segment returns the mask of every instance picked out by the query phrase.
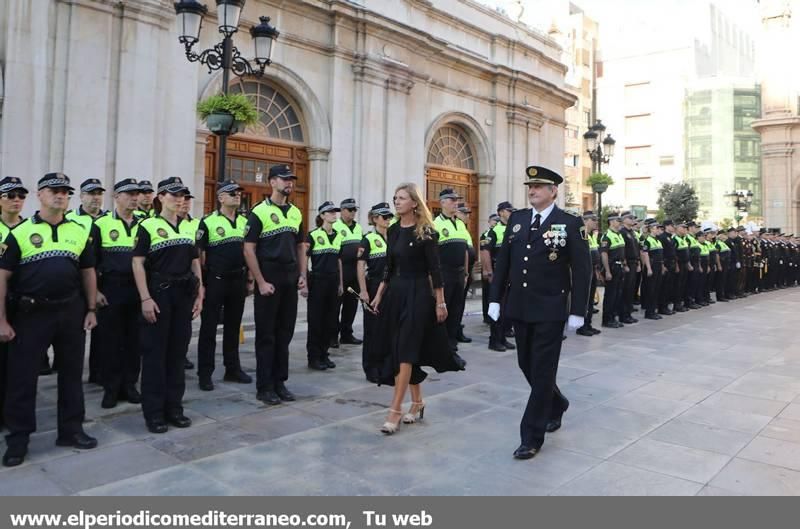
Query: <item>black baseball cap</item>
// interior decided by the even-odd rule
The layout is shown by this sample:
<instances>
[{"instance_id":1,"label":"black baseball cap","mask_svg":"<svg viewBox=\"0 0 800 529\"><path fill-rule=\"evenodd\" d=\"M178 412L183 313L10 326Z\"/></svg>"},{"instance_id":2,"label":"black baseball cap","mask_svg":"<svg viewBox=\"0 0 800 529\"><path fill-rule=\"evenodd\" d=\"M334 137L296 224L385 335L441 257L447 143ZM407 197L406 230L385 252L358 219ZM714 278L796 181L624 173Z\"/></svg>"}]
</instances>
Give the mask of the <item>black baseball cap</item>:
<instances>
[{"instance_id":1,"label":"black baseball cap","mask_svg":"<svg viewBox=\"0 0 800 529\"><path fill-rule=\"evenodd\" d=\"M346 198L341 202L340 207L342 209L346 209L357 210L358 208L356 201L354 198Z\"/></svg>"},{"instance_id":2,"label":"black baseball cap","mask_svg":"<svg viewBox=\"0 0 800 529\"><path fill-rule=\"evenodd\" d=\"M454 189L450 188L445 188L440 191L439 196L439 200L448 199L454 199L456 200L464 198L457 193L456 193Z\"/></svg>"},{"instance_id":3,"label":"black baseball cap","mask_svg":"<svg viewBox=\"0 0 800 529\"><path fill-rule=\"evenodd\" d=\"M159 182L157 192L160 194L165 192L171 194L184 193L189 194L189 189L182 182L181 178L177 177L171 177L166 179Z\"/></svg>"},{"instance_id":4,"label":"black baseball cap","mask_svg":"<svg viewBox=\"0 0 800 529\"><path fill-rule=\"evenodd\" d=\"M385 202L380 203L376 204L369 210L370 215L376 215L383 216L392 215L392 213L389 204Z\"/></svg>"},{"instance_id":5,"label":"black baseball cap","mask_svg":"<svg viewBox=\"0 0 800 529\"><path fill-rule=\"evenodd\" d=\"M235 180L231 179L221 183L217 190L217 195L232 192L244 190Z\"/></svg>"},{"instance_id":6,"label":"black baseball cap","mask_svg":"<svg viewBox=\"0 0 800 529\"><path fill-rule=\"evenodd\" d=\"M141 186L135 179L129 178L115 183L113 189L115 193L126 192L141 192Z\"/></svg>"},{"instance_id":7,"label":"black baseball cap","mask_svg":"<svg viewBox=\"0 0 800 529\"><path fill-rule=\"evenodd\" d=\"M280 164L271 167L270 169L268 178L271 179L277 177L285 180L292 179L296 180L297 176L293 173L289 165L284 164Z\"/></svg>"},{"instance_id":8,"label":"black baseball cap","mask_svg":"<svg viewBox=\"0 0 800 529\"><path fill-rule=\"evenodd\" d=\"M499 221L501 220L498 214L494 213L490 215L488 220L491 221Z\"/></svg>"},{"instance_id":9,"label":"black baseball cap","mask_svg":"<svg viewBox=\"0 0 800 529\"><path fill-rule=\"evenodd\" d=\"M598 217L597 217L592 210L587 210L583 212L582 217L585 220L597 220Z\"/></svg>"},{"instance_id":10,"label":"black baseball cap","mask_svg":"<svg viewBox=\"0 0 800 529\"><path fill-rule=\"evenodd\" d=\"M29 192L24 186L20 178L7 176L0 180L0 193L6 193L17 190L27 193Z\"/></svg>"},{"instance_id":11,"label":"black baseball cap","mask_svg":"<svg viewBox=\"0 0 800 529\"><path fill-rule=\"evenodd\" d=\"M80 188L80 192L89 192L98 190L105 191L105 189L102 184L100 180L96 178L89 178L81 183Z\"/></svg>"},{"instance_id":12,"label":"black baseball cap","mask_svg":"<svg viewBox=\"0 0 800 529\"><path fill-rule=\"evenodd\" d=\"M145 193L150 193L155 191L153 186L151 182L148 180L142 180L138 182L139 186L140 192Z\"/></svg>"},{"instance_id":13,"label":"black baseball cap","mask_svg":"<svg viewBox=\"0 0 800 529\"><path fill-rule=\"evenodd\" d=\"M504 202L499 203L497 207L497 211L498 213L503 210L507 210L512 212L516 210L515 209L511 204L511 203L507 201L502 201Z\"/></svg>"},{"instance_id":14,"label":"black baseball cap","mask_svg":"<svg viewBox=\"0 0 800 529\"><path fill-rule=\"evenodd\" d=\"M332 201L325 201L320 205L318 209L318 213L321 214L333 211L334 212L339 212L340 208L336 207Z\"/></svg>"},{"instance_id":15,"label":"black baseball cap","mask_svg":"<svg viewBox=\"0 0 800 529\"><path fill-rule=\"evenodd\" d=\"M563 181L563 177L557 173L544 167L538 166L530 166L526 168L526 176L527 178L524 183L525 185L540 184L560 185Z\"/></svg>"},{"instance_id":16,"label":"black baseball cap","mask_svg":"<svg viewBox=\"0 0 800 529\"><path fill-rule=\"evenodd\" d=\"M65 188L70 191L74 191L74 189L70 184L70 180L68 176L59 172L54 173L48 173L37 182L37 189L41 190L45 188Z\"/></svg>"}]
</instances>

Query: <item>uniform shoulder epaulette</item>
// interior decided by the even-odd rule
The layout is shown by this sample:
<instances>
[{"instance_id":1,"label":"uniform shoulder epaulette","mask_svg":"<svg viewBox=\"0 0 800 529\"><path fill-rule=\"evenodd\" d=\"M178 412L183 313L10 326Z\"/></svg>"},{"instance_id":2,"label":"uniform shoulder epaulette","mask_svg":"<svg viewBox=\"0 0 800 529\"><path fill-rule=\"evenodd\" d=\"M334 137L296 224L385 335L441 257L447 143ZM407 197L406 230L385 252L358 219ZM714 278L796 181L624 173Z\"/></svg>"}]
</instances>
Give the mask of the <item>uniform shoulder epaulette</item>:
<instances>
[{"instance_id":1,"label":"uniform shoulder epaulette","mask_svg":"<svg viewBox=\"0 0 800 529\"><path fill-rule=\"evenodd\" d=\"M572 216L576 217L581 218L581 215L576 211L572 209L562 209L562 211Z\"/></svg>"}]
</instances>

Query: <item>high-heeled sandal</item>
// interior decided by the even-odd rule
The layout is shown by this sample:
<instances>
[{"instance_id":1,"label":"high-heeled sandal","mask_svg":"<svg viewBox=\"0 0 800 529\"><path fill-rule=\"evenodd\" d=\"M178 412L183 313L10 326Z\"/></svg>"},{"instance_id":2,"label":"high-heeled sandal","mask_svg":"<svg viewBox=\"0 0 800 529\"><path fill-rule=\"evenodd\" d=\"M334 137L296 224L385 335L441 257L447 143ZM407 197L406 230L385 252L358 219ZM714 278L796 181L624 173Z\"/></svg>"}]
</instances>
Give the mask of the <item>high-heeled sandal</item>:
<instances>
[{"instance_id":1,"label":"high-heeled sandal","mask_svg":"<svg viewBox=\"0 0 800 529\"><path fill-rule=\"evenodd\" d=\"M381 432L387 435L395 434L399 428L402 418L401 416L395 423L388 421L384 422L380 429ZM403 411L399 410L389 409L390 414L394 414L401 415Z\"/></svg>"},{"instance_id":2,"label":"high-heeled sandal","mask_svg":"<svg viewBox=\"0 0 800 529\"><path fill-rule=\"evenodd\" d=\"M424 414L425 405L424 401L416 402L412 401L412 405L408 412L403 417L402 422L406 424L411 424L415 423L419 420L423 420Z\"/></svg>"}]
</instances>

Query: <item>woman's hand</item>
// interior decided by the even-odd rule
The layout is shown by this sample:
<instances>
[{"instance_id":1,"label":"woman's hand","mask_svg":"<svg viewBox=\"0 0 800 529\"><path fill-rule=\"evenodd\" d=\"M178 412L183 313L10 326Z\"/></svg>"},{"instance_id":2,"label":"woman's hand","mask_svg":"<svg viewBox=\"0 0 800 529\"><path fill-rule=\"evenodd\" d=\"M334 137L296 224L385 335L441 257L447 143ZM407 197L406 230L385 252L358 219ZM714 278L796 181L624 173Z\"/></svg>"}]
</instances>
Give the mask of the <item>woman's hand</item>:
<instances>
[{"instance_id":1,"label":"woman's hand","mask_svg":"<svg viewBox=\"0 0 800 529\"><path fill-rule=\"evenodd\" d=\"M445 304L437 304L436 308L436 312L437 322L440 323L444 322L447 318L448 314L447 308Z\"/></svg>"},{"instance_id":2,"label":"woman's hand","mask_svg":"<svg viewBox=\"0 0 800 529\"><path fill-rule=\"evenodd\" d=\"M377 314L379 313L379 309L382 299L382 295L376 295L376 297L371 301L370 305L374 312Z\"/></svg>"},{"instance_id":3,"label":"woman's hand","mask_svg":"<svg viewBox=\"0 0 800 529\"><path fill-rule=\"evenodd\" d=\"M141 308L143 316L148 323L152 324L156 323L157 316L160 312L159 308L155 301L151 299L148 299L142 302L142 308Z\"/></svg>"}]
</instances>

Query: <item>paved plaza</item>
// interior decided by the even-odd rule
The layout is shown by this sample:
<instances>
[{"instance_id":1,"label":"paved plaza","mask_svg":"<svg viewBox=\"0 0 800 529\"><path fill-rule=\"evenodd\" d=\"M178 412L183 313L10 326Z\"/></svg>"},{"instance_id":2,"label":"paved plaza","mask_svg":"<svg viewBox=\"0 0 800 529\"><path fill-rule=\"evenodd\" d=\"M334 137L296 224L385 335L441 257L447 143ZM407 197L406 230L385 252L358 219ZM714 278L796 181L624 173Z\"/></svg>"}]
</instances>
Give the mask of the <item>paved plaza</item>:
<instances>
[{"instance_id":1,"label":"paved plaza","mask_svg":"<svg viewBox=\"0 0 800 529\"><path fill-rule=\"evenodd\" d=\"M379 433L392 388L371 386L362 379L360 347L333 349L336 370L312 373L305 368L305 313L301 314L291 354L290 389L300 397L296 403L268 408L255 399L255 386L222 383L220 366L215 374L216 391L200 392L195 373L188 374L185 407L195 426L184 430L172 429L164 436L147 432L138 406L122 403L112 411L100 408L101 388L86 385L87 432L99 438L99 448L85 452L55 447L55 375L39 379L38 433L33 436L25 465L0 471L0 495L673 495L800 494L800 349L797 338L800 288L770 293L602 333L592 339L571 334L564 345L558 384L571 403L561 430L548 436L542 452L532 461L516 461L510 456L518 444L518 423L529 391L512 352L498 353L487 350L488 328L481 323L478 300L469 301L466 323L474 342L461 348L461 355L470 362L466 372L432 375L424 385L426 410L424 422L403 427L391 438ZM242 357L245 370L254 371L252 314L248 315Z\"/></svg>"}]
</instances>

